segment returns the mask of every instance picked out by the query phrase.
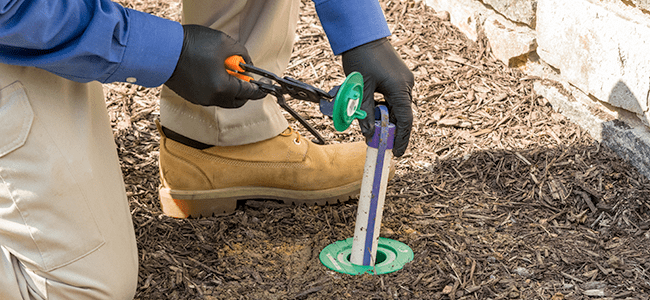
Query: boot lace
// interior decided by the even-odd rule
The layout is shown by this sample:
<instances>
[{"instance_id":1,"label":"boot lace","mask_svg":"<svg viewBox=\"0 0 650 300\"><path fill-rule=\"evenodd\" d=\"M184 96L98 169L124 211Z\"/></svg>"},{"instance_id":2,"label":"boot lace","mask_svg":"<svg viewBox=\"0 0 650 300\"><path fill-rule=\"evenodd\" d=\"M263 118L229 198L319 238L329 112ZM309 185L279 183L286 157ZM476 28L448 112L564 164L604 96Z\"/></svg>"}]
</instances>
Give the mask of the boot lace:
<instances>
[{"instance_id":1,"label":"boot lace","mask_svg":"<svg viewBox=\"0 0 650 300\"><path fill-rule=\"evenodd\" d=\"M299 145L301 144L301 134L293 129L294 128L290 127L289 126L288 131L286 130L282 133L281 134L281 135L286 136L290 136L294 134L294 133L296 134L296 138L293 140L294 144Z\"/></svg>"}]
</instances>

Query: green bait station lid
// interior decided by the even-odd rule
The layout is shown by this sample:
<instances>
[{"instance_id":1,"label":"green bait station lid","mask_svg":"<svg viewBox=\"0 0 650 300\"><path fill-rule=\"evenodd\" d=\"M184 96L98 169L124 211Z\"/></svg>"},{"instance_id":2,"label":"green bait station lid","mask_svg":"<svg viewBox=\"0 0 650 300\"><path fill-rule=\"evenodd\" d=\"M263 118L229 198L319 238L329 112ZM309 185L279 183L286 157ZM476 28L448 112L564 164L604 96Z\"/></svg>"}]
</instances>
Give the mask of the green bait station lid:
<instances>
[{"instance_id":1,"label":"green bait station lid","mask_svg":"<svg viewBox=\"0 0 650 300\"><path fill-rule=\"evenodd\" d=\"M364 119L367 115L365 111L361 110L361 104L363 97L363 91L364 87L363 82L363 76L357 72L353 72L348 75L338 91L334 100L332 115L334 126L337 131L343 131L347 129L353 121L355 119Z\"/></svg>"},{"instance_id":2,"label":"green bait station lid","mask_svg":"<svg viewBox=\"0 0 650 300\"><path fill-rule=\"evenodd\" d=\"M352 275L371 274L385 274L394 272L403 268L405 264L413 260L414 256L412 249L405 244L395 240L379 237L374 267L370 266L357 265L350 262L350 258L352 250L352 244L353 238L335 242L324 248L319 255L320 262L330 269L337 272Z\"/></svg>"}]
</instances>

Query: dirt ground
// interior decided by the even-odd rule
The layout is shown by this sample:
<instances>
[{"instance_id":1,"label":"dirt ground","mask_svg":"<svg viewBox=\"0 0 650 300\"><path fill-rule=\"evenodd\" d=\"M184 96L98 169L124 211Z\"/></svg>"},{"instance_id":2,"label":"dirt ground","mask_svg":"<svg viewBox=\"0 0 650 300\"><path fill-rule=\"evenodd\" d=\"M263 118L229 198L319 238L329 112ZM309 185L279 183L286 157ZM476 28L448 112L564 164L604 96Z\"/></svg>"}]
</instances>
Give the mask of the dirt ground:
<instances>
[{"instance_id":1,"label":"dirt ground","mask_svg":"<svg viewBox=\"0 0 650 300\"><path fill-rule=\"evenodd\" d=\"M192 219L174 219L163 216L157 202L159 137L154 122L159 116L158 98L160 89L147 89L127 84L106 84L107 104L122 165L139 248L140 270L136 299L566 299L650 299L650 181L581 129L553 110L550 104L531 90L535 79L495 61L486 42L470 42L439 14L417 1L381 1L393 34L391 40L415 75L414 102L415 121L411 144L405 156L395 160L398 171L388 187L381 236L404 242L412 248L416 257L401 270L387 275L350 276L330 271L317 258L324 246L353 236L357 200L328 207L285 206L269 201L242 202L233 216ZM339 59L332 55L311 1L304 1L294 54L286 74L326 90L342 82L344 75ZM290 105L303 114L329 140L335 143L361 139L357 126L339 134L312 104L293 101ZM178 21L181 5L175 0L122 0L123 5ZM310 137L297 123L293 126Z\"/></svg>"}]
</instances>

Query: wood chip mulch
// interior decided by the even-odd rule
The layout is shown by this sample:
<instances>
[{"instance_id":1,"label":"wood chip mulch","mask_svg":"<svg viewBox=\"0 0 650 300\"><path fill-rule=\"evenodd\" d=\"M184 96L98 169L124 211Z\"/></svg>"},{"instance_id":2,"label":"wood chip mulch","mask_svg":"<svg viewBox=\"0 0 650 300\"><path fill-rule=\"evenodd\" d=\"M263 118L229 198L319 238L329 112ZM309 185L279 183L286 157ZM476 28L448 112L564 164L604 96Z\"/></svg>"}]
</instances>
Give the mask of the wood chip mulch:
<instances>
[{"instance_id":1,"label":"wood chip mulch","mask_svg":"<svg viewBox=\"0 0 650 300\"><path fill-rule=\"evenodd\" d=\"M284 206L271 201L246 201L233 216L194 219L175 219L163 216L157 202L158 174L158 138L154 122L159 116L158 98L160 89L148 89L128 84L106 84L107 104L124 175L139 248L140 272L136 299L562 299L650 299L650 181L575 124L553 110L550 104L532 91L534 79L495 60L486 41L470 42L440 14L418 1L381 1L392 32L392 42L416 76L414 95L415 124L408 154L396 160L397 174L389 184L381 236L404 242L412 248L416 258L401 270L391 274L351 276L330 271L319 262L318 254L326 245L353 236L357 200L329 207ZM293 57L285 74L326 90L342 82L344 75L339 59L332 54L311 1L304 1ZM292 107L303 114L331 142L346 142L361 139L357 126L339 134L314 105L291 100ZM175 0L122 0L123 5L174 20L179 20L181 5ZM302 133L308 134L287 116Z\"/></svg>"}]
</instances>

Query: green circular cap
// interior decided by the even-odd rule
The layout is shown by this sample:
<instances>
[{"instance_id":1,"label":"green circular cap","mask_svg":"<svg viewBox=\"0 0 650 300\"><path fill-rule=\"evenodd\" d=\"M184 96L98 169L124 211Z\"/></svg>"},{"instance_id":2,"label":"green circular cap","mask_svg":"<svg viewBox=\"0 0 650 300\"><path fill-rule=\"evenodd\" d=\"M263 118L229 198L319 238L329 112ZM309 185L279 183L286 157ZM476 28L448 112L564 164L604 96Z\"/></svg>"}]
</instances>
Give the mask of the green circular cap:
<instances>
[{"instance_id":1,"label":"green circular cap","mask_svg":"<svg viewBox=\"0 0 650 300\"><path fill-rule=\"evenodd\" d=\"M353 121L355 119L364 119L367 115L365 111L361 110L361 104L363 97L363 76L357 72L353 72L347 76L347 77L341 86L335 97L332 115L334 126L337 131L343 131L347 129Z\"/></svg>"},{"instance_id":2,"label":"green circular cap","mask_svg":"<svg viewBox=\"0 0 650 300\"><path fill-rule=\"evenodd\" d=\"M319 255L320 262L331 270L346 274L354 275L369 274L385 274L394 272L403 268L405 264L413 260L414 256L412 249L405 244L394 240L380 237L378 243L376 257L376 262L374 266L367 266L352 264L350 260L353 238L335 242L324 248Z\"/></svg>"}]
</instances>

